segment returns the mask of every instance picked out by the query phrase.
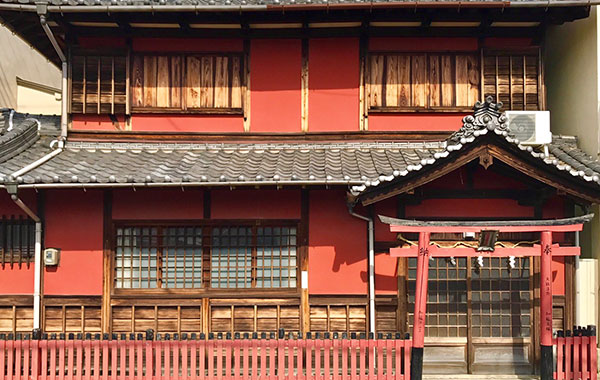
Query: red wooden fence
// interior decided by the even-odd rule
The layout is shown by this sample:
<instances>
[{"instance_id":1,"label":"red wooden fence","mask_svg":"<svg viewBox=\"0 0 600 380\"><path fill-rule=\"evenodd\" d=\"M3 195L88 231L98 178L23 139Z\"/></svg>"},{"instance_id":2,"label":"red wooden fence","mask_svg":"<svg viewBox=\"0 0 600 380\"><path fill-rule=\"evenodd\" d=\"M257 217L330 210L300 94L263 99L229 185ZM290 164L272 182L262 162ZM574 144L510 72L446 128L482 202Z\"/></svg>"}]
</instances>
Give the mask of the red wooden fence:
<instances>
[{"instance_id":1,"label":"red wooden fence","mask_svg":"<svg viewBox=\"0 0 600 380\"><path fill-rule=\"evenodd\" d=\"M227 380L231 379L274 380L292 379L315 380L408 380L410 375L410 353L411 341L407 339L285 339L183 340L43 340L0 340L0 379L13 380L161 380L196 379Z\"/></svg>"},{"instance_id":2,"label":"red wooden fence","mask_svg":"<svg viewBox=\"0 0 600 380\"><path fill-rule=\"evenodd\" d=\"M595 331L595 326L587 329L575 329L573 334L568 330L565 335L561 330L557 337L552 340L555 347L556 363L556 370L554 374L554 379L559 380L597 380L598 363L597 358L597 341Z\"/></svg>"}]
</instances>

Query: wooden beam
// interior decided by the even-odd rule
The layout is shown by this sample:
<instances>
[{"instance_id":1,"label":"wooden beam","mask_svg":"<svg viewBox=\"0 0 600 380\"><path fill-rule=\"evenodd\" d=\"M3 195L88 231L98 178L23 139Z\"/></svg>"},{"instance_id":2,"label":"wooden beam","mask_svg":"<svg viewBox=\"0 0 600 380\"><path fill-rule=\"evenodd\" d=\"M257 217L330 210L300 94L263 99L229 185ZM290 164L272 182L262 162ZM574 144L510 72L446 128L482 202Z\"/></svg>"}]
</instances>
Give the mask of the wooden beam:
<instances>
[{"instance_id":1,"label":"wooden beam","mask_svg":"<svg viewBox=\"0 0 600 380\"><path fill-rule=\"evenodd\" d=\"M250 132L251 124L251 82L250 59L250 47L251 41L248 39L244 39L243 48L244 52L243 57L244 64L243 69L243 85L242 89L243 103L243 124L244 132Z\"/></svg>"},{"instance_id":2,"label":"wooden beam","mask_svg":"<svg viewBox=\"0 0 600 380\"><path fill-rule=\"evenodd\" d=\"M309 52L309 40L305 38L302 41L302 46L301 53L302 57L301 82L301 128L302 132L308 132L309 128L309 124L308 120L309 116Z\"/></svg>"},{"instance_id":3,"label":"wooden beam","mask_svg":"<svg viewBox=\"0 0 600 380\"><path fill-rule=\"evenodd\" d=\"M111 308L112 274L112 205L113 195L112 190L108 189L104 190L103 207L103 282L102 305L101 313L102 325L102 333L110 333Z\"/></svg>"},{"instance_id":4,"label":"wooden beam","mask_svg":"<svg viewBox=\"0 0 600 380\"><path fill-rule=\"evenodd\" d=\"M431 245L429 249L431 257L476 257L480 256L493 258L514 256L515 257L536 257L540 256L540 246L536 244L530 247L517 247L513 248L503 247L496 247L494 252L478 252L476 248L464 247L449 248L439 247L435 245ZM416 246L412 246L408 248L390 248L390 257L418 257L418 250ZM580 256L580 247L561 247L557 244L552 245L553 252L553 256Z\"/></svg>"},{"instance_id":5,"label":"wooden beam","mask_svg":"<svg viewBox=\"0 0 600 380\"><path fill-rule=\"evenodd\" d=\"M303 335L310 331L310 312L309 297L308 284L304 281L308 279L309 261L308 249L309 243L309 217L310 191L304 188L301 192L301 211L299 251L300 255L300 275L301 297L300 303L301 323L301 331Z\"/></svg>"},{"instance_id":6,"label":"wooden beam","mask_svg":"<svg viewBox=\"0 0 600 380\"><path fill-rule=\"evenodd\" d=\"M382 222L391 226L389 231L396 232L421 232L425 231L430 232L452 233L473 232L479 232L483 230L497 230L501 232L539 232L543 231L564 232L568 232L581 231L582 225L592 220L595 214L588 214L583 216L558 219L524 220L468 221L423 221L403 219L399 219L383 216L379 217Z\"/></svg>"}]
</instances>

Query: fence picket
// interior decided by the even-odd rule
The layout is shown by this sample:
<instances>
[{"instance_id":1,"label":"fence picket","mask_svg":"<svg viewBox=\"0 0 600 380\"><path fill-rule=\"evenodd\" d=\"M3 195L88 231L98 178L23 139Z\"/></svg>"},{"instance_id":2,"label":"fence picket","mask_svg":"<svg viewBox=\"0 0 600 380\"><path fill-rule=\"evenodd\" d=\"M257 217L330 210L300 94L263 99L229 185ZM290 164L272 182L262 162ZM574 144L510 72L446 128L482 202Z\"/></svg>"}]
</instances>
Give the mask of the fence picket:
<instances>
[{"instance_id":1,"label":"fence picket","mask_svg":"<svg viewBox=\"0 0 600 380\"><path fill-rule=\"evenodd\" d=\"M351 340L349 349L350 353L350 379L354 379L357 378L357 353L359 342L355 340Z\"/></svg>"},{"instance_id":2,"label":"fence picket","mask_svg":"<svg viewBox=\"0 0 600 380\"><path fill-rule=\"evenodd\" d=\"M117 340L64 339L54 340L0 340L0 380L161 380L197 379L210 380L367 380L408 380L410 341L400 340L338 339L336 334L332 340L327 334L327 339L238 339L180 340L137 340L132 335L129 339ZM595 352L589 348L595 342L595 338L579 338L578 370L586 380L592 375L590 370Z\"/></svg>"},{"instance_id":3,"label":"fence picket","mask_svg":"<svg viewBox=\"0 0 600 380\"><path fill-rule=\"evenodd\" d=\"M21 367L21 361L22 357L21 353L22 349L22 343L24 343L20 340L16 340L18 341L15 341L15 363L13 371L13 376L15 380L21 380L21 375L20 377L21 371L20 372Z\"/></svg>"}]
</instances>

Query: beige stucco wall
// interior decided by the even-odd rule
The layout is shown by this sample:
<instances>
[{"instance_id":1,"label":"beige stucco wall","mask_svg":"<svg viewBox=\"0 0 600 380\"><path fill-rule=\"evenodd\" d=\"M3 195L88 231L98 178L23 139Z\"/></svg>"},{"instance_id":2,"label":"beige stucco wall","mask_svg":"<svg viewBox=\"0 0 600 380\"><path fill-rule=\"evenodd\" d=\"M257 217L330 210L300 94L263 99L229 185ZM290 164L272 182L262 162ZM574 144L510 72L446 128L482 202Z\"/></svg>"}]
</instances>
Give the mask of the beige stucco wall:
<instances>
[{"instance_id":1,"label":"beige stucco wall","mask_svg":"<svg viewBox=\"0 0 600 380\"><path fill-rule=\"evenodd\" d=\"M548 28L545 44L545 66L548 108L551 112L551 129L554 134L576 135L580 147L595 158L600 159L600 94L599 75L600 71L599 46L599 20L596 6L592 8L589 18ZM590 210L597 215L591 224L586 225L581 235L582 257L592 257L600 260L600 208L596 205ZM579 214L586 211L579 209Z\"/></svg>"},{"instance_id":2,"label":"beige stucco wall","mask_svg":"<svg viewBox=\"0 0 600 380\"><path fill-rule=\"evenodd\" d=\"M61 95L60 91L51 93L27 87L28 86L18 85L17 92L17 106L14 108L19 112L26 113L52 115L60 115L61 111Z\"/></svg>"},{"instance_id":3,"label":"beige stucco wall","mask_svg":"<svg viewBox=\"0 0 600 380\"><path fill-rule=\"evenodd\" d=\"M39 53L33 49L17 36L12 34L8 29L0 25L0 45L2 49L0 56L0 108L5 107L16 109L19 104L27 104L28 99L24 98L17 101L17 86L16 77L18 76L26 80L40 84L57 88L61 88L61 75L59 69L51 63ZM43 109L34 113L42 113ZM40 99L31 99L37 102ZM33 108L27 107L30 111Z\"/></svg>"},{"instance_id":4,"label":"beige stucco wall","mask_svg":"<svg viewBox=\"0 0 600 380\"><path fill-rule=\"evenodd\" d=\"M599 79L598 16L596 7L593 7L589 18L548 28L545 44L545 66L548 108L551 113L551 128L553 133L557 134L576 135L580 146L589 154L600 159L600 112ZM582 236L582 249L585 257L600 257L600 224L598 215L599 209L594 207L597 216L592 224L587 226Z\"/></svg>"}]
</instances>

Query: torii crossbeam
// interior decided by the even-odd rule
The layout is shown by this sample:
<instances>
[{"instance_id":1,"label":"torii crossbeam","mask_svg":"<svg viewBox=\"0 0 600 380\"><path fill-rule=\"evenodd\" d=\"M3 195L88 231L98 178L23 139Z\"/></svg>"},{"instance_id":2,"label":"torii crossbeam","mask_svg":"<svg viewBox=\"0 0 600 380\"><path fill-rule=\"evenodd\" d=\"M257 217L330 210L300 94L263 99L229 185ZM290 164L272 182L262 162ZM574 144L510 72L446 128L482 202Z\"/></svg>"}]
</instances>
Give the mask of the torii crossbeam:
<instances>
[{"instance_id":1,"label":"torii crossbeam","mask_svg":"<svg viewBox=\"0 0 600 380\"><path fill-rule=\"evenodd\" d=\"M557 232L572 232L581 231L584 223L589 222L595 215L590 214L583 216L563 219L543 220L495 221L418 221L379 216L382 222L390 225L391 232L420 233L418 246L403 248L390 248L391 257L417 257L417 270L411 366L411 380L422 380L424 336L425 329L429 257L510 257L541 256L540 273L540 310L541 380L553 380L552 331L552 283L551 268L552 256L576 256L580 254L580 247L562 247L552 243L552 233ZM444 248L430 244L430 233L459 233L470 232L479 233L484 230L503 232L537 232L541 234L540 244L529 247L518 247L512 248L500 247L488 252L482 252L475 248L466 247L454 248Z\"/></svg>"}]
</instances>

